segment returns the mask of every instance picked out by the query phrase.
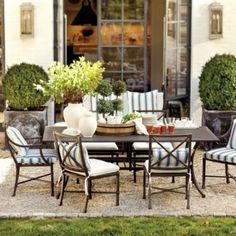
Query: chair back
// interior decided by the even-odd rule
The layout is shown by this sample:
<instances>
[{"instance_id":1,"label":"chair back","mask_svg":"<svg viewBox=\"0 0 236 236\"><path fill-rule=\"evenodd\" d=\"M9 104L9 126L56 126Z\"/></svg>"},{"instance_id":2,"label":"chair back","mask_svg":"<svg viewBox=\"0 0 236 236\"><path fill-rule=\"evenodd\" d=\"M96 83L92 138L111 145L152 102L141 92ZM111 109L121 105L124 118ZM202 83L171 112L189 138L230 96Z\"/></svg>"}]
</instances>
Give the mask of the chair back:
<instances>
[{"instance_id":1,"label":"chair back","mask_svg":"<svg viewBox=\"0 0 236 236\"><path fill-rule=\"evenodd\" d=\"M192 136L191 134L181 135L177 135L174 134L170 135L150 135L149 138L149 171L151 171L151 169L166 170L186 170L186 169L190 170L191 158L191 146ZM167 141L176 144L174 148L170 149L164 146L163 143ZM155 143L158 145L158 148L152 148Z\"/></svg>"},{"instance_id":2,"label":"chair back","mask_svg":"<svg viewBox=\"0 0 236 236\"><path fill-rule=\"evenodd\" d=\"M235 120L234 118L233 123L229 139L228 141L227 148L236 149L236 118Z\"/></svg>"},{"instance_id":3,"label":"chair back","mask_svg":"<svg viewBox=\"0 0 236 236\"><path fill-rule=\"evenodd\" d=\"M84 173L87 175L91 168L88 153L86 147L82 144L81 140L81 136L79 135L74 136L56 132L52 133L54 134L55 145L60 165L62 169L63 170L74 171Z\"/></svg>"},{"instance_id":4,"label":"chair back","mask_svg":"<svg viewBox=\"0 0 236 236\"><path fill-rule=\"evenodd\" d=\"M27 142L24 138L18 129L14 127L8 126L6 129L6 139L9 146L10 151L15 153L20 156L25 156L28 149L29 148L23 147L29 144Z\"/></svg>"}]
</instances>

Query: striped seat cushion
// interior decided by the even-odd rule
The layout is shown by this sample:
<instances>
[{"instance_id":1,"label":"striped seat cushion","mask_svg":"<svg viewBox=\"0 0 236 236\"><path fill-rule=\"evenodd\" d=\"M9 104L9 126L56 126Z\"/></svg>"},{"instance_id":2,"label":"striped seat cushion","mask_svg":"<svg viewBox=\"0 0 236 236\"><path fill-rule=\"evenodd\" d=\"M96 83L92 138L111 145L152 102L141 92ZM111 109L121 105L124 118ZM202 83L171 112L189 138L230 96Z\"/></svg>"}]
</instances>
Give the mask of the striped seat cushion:
<instances>
[{"instance_id":1,"label":"striped seat cushion","mask_svg":"<svg viewBox=\"0 0 236 236\"><path fill-rule=\"evenodd\" d=\"M8 126L6 130L7 135L9 138L11 140L17 144L22 145L28 145L28 144L22 135L19 130L14 127ZM18 155L22 156L26 155L26 153L28 149L29 148L21 147L20 147L11 143L10 144L14 150L15 150Z\"/></svg>"},{"instance_id":2,"label":"striped seat cushion","mask_svg":"<svg viewBox=\"0 0 236 236\"><path fill-rule=\"evenodd\" d=\"M159 148L155 148L154 150L153 148L152 162L151 162L154 167L167 168L165 167L172 168L186 168L185 164L186 165L188 164L188 160L190 157L188 148L179 148L173 152L173 155L177 157L175 158L171 155L166 156L168 157L162 158L168 153L163 149Z\"/></svg>"},{"instance_id":3,"label":"striped seat cushion","mask_svg":"<svg viewBox=\"0 0 236 236\"><path fill-rule=\"evenodd\" d=\"M157 173L161 174L166 173L164 174L171 173L179 173L177 174L183 173L187 173L187 169L173 169L175 170L171 169L151 169L151 173ZM146 160L144 164L144 166L148 172L149 168L149 160Z\"/></svg>"},{"instance_id":4,"label":"striped seat cushion","mask_svg":"<svg viewBox=\"0 0 236 236\"><path fill-rule=\"evenodd\" d=\"M26 152L26 154L22 156L20 155L19 154L16 158L17 163L25 165L29 165L36 164L34 165L41 164L45 164L45 163L41 156L40 151L39 149L28 149ZM57 160L57 155L55 150L53 149L42 149L43 155L46 160L50 163L55 163Z\"/></svg>"},{"instance_id":5,"label":"striped seat cushion","mask_svg":"<svg viewBox=\"0 0 236 236\"><path fill-rule=\"evenodd\" d=\"M227 148L221 148L213 149L204 153L204 156L206 159L220 161L218 162L234 163L235 165L236 161L236 150L234 149L229 148L225 147Z\"/></svg>"},{"instance_id":6,"label":"striped seat cushion","mask_svg":"<svg viewBox=\"0 0 236 236\"><path fill-rule=\"evenodd\" d=\"M81 168L81 167L85 168L86 167L88 171L91 170L91 166L89 157L88 152L85 146L83 144L82 146L85 165L86 166L83 166L82 157L80 151L80 147L79 145L75 146L71 149L71 148L73 145L73 143L63 143L59 145L59 150L62 160L65 158L68 150L69 151L70 149L70 155L66 158L65 163L67 165L72 167L76 167Z\"/></svg>"}]
</instances>

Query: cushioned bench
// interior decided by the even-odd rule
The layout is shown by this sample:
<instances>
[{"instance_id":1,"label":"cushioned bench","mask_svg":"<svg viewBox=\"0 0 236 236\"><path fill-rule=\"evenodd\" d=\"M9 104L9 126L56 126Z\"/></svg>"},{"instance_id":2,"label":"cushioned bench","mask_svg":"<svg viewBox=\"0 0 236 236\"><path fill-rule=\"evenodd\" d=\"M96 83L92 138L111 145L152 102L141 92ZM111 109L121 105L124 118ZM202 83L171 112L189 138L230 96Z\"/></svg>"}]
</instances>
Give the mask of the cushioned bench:
<instances>
[{"instance_id":1,"label":"cushioned bench","mask_svg":"<svg viewBox=\"0 0 236 236\"><path fill-rule=\"evenodd\" d=\"M144 110L148 110L147 114L148 113L155 114L157 110L163 110L163 92L158 92L158 90L151 90L153 91L141 93L127 91L120 97L119 98L123 100L123 110L118 115L123 116L129 113L136 111ZM88 95L84 97L83 102L84 107L89 110L93 112L97 112L97 101L103 97L99 95L93 96ZM112 93L107 99L112 100L116 98Z\"/></svg>"}]
</instances>

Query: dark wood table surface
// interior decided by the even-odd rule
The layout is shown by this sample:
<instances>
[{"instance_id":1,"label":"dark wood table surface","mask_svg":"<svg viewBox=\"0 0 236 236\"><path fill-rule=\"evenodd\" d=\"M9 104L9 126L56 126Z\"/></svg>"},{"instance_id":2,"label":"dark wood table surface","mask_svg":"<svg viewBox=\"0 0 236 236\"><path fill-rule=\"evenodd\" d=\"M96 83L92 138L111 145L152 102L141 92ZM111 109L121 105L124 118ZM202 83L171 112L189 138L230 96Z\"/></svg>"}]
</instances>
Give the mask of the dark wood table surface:
<instances>
[{"instance_id":1,"label":"dark wood table surface","mask_svg":"<svg viewBox=\"0 0 236 236\"><path fill-rule=\"evenodd\" d=\"M149 136L147 135L136 135L138 134L130 135L96 135L96 133L93 137L89 138L82 138L83 141L90 142L148 142L149 140ZM192 134L192 141L195 142L212 142L219 141L219 140L207 127L203 126L204 127L194 128L176 128L175 130L175 134ZM61 132L67 127L57 126L46 126L44 131L43 138L43 142L53 142L54 140L53 135L53 131ZM167 140L166 140L163 136L163 141L169 141Z\"/></svg>"}]
</instances>

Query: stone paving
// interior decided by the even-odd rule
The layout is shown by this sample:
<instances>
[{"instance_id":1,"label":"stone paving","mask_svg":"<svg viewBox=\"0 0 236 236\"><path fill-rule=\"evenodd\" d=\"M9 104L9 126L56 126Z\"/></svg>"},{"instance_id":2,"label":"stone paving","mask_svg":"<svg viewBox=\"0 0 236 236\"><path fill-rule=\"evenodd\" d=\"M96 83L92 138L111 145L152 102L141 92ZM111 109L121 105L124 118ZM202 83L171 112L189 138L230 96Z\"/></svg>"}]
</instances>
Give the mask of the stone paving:
<instances>
[{"instance_id":1,"label":"stone paving","mask_svg":"<svg viewBox=\"0 0 236 236\"><path fill-rule=\"evenodd\" d=\"M83 193L65 193L63 206L58 206L59 201L54 197L50 197L50 188L49 184L41 181L34 181L19 186L15 197L11 197L13 189L15 172L14 164L7 150L0 150L0 218L15 217L86 217L113 216L236 216L236 206L235 202L236 196L236 184L232 180L230 184L225 184L225 179L207 179L205 192L207 198L202 198L193 185L191 189L191 209L187 210L184 195L166 192L153 196L153 210L147 209L147 200L142 199L142 172L138 172L137 183L133 183L132 173L128 171L121 171L120 184L121 189L120 200L120 206L115 206L115 195L109 195L95 194L89 202L88 213L82 213L85 198ZM153 182L157 183L160 186L176 186L185 180L182 178L176 178L176 183L171 183L171 178L153 178ZM103 181L94 182L95 189L110 189L114 187L114 179L110 178ZM202 151L198 150L195 159L196 174L199 182L201 180L201 173L202 163L201 161ZM215 172L223 174L223 165L209 163L208 169ZM39 173L45 173L45 168L38 168L37 172L34 168L27 168L21 173L27 175ZM83 190L83 182L78 185L72 178L68 187L69 189L78 190ZM59 177L60 171L59 166L55 165L55 178Z\"/></svg>"}]
</instances>

